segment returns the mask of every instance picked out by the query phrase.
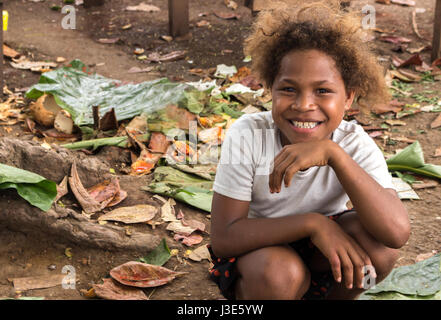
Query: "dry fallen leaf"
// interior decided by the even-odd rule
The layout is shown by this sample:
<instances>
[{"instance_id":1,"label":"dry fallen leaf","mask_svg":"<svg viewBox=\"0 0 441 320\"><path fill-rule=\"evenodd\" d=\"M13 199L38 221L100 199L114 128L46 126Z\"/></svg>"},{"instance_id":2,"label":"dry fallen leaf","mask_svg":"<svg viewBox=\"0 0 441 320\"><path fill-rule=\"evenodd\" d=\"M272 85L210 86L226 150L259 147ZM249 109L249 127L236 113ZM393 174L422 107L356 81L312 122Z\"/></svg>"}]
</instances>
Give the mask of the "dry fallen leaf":
<instances>
[{"instance_id":1,"label":"dry fallen leaf","mask_svg":"<svg viewBox=\"0 0 441 320\"><path fill-rule=\"evenodd\" d=\"M419 262L427 259L435 255L437 252L436 250L432 250L432 252L420 254L415 258L415 262Z\"/></svg>"},{"instance_id":2,"label":"dry fallen leaf","mask_svg":"<svg viewBox=\"0 0 441 320\"><path fill-rule=\"evenodd\" d=\"M141 223L146 222L152 220L155 216L157 212L157 208L153 206L149 205L134 205L136 206L124 207L118 208L114 210L99 217L97 221L117 221L122 222L127 224L134 223Z\"/></svg>"},{"instance_id":3,"label":"dry fallen leaf","mask_svg":"<svg viewBox=\"0 0 441 320\"><path fill-rule=\"evenodd\" d=\"M421 183L416 183L412 184L412 188L415 189L421 189L437 187L440 184L436 181L431 181L427 182Z\"/></svg>"},{"instance_id":4,"label":"dry fallen leaf","mask_svg":"<svg viewBox=\"0 0 441 320\"><path fill-rule=\"evenodd\" d=\"M167 140L167 136L165 135L161 132L152 132L150 139L150 141L148 147L152 152L165 153L167 150L171 142Z\"/></svg>"},{"instance_id":5,"label":"dry fallen leaf","mask_svg":"<svg viewBox=\"0 0 441 320\"><path fill-rule=\"evenodd\" d=\"M16 58L21 54L19 53L13 49L9 47L4 44L3 45L3 52L4 56L11 58Z\"/></svg>"},{"instance_id":6,"label":"dry fallen leaf","mask_svg":"<svg viewBox=\"0 0 441 320\"><path fill-rule=\"evenodd\" d=\"M54 287L62 284L62 280L67 276L64 274L54 274L56 275L39 276L31 277L15 278L11 279L13 283L15 291L23 291L35 289L40 289Z\"/></svg>"},{"instance_id":7,"label":"dry fallen leaf","mask_svg":"<svg viewBox=\"0 0 441 320\"><path fill-rule=\"evenodd\" d=\"M411 0L391 0L391 3L397 4L405 6L415 6L415 1Z\"/></svg>"},{"instance_id":8,"label":"dry fallen leaf","mask_svg":"<svg viewBox=\"0 0 441 320\"><path fill-rule=\"evenodd\" d=\"M406 122L399 120L387 119L389 120L385 120L386 123L392 126L405 126L406 124Z\"/></svg>"},{"instance_id":9,"label":"dry fallen leaf","mask_svg":"<svg viewBox=\"0 0 441 320\"><path fill-rule=\"evenodd\" d=\"M203 237L200 235L194 234L186 236L188 235L185 235L176 233L174 236L174 240L179 241L188 246L190 246L201 243L203 241Z\"/></svg>"},{"instance_id":10,"label":"dry fallen leaf","mask_svg":"<svg viewBox=\"0 0 441 320\"><path fill-rule=\"evenodd\" d=\"M391 140L402 142L409 143L413 143L417 140L406 138L408 137L402 136L399 136L395 137L390 137Z\"/></svg>"},{"instance_id":11,"label":"dry fallen leaf","mask_svg":"<svg viewBox=\"0 0 441 320\"><path fill-rule=\"evenodd\" d=\"M179 272L173 271L164 267L134 261L130 261L111 270L110 273L111 277L121 283L130 286L139 287L143 288L161 286L171 281L177 277L185 274L188 272Z\"/></svg>"},{"instance_id":12,"label":"dry fallen leaf","mask_svg":"<svg viewBox=\"0 0 441 320\"><path fill-rule=\"evenodd\" d=\"M155 12L160 11L160 7L159 9L158 7L153 5L149 5L143 2L138 5L134 6L127 6L125 10L130 11L138 11L151 12Z\"/></svg>"},{"instance_id":13,"label":"dry fallen leaf","mask_svg":"<svg viewBox=\"0 0 441 320\"><path fill-rule=\"evenodd\" d=\"M125 286L112 279L108 278L103 278L103 284L94 284L93 286L96 296L104 299L113 300L148 300L148 299L144 292L140 289Z\"/></svg>"},{"instance_id":14,"label":"dry fallen leaf","mask_svg":"<svg viewBox=\"0 0 441 320\"><path fill-rule=\"evenodd\" d=\"M169 199L166 203L165 202L161 208L161 218L163 221L168 222L178 221L178 219L176 217L174 209Z\"/></svg>"},{"instance_id":15,"label":"dry fallen leaf","mask_svg":"<svg viewBox=\"0 0 441 320\"><path fill-rule=\"evenodd\" d=\"M190 259L196 261L200 261L204 259L211 261L211 256L207 247L207 245L202 245L191 252L189 256Z\"/></svg>"},{"instance_id":16,"label":"dry fallen leaf","mask_svg":"<svg viewBox=\"0 0 441 320\"><path fill-rule=\"evenodd\" d=\"M54 200L55 203L61 198L68 193L68 188L67 184L68 180L68 176L65 176L61 182L61 183L57 185L57 195L55 199Z\"/></svg>"},{"instance_id":17,"label":"dry fallen leaf","mask_svg":"<svg viewBox=\"0 0 441 320\"><path fill-rule=\"evenodd\" d=\"M69 185L77 200L79 202L85 213L90 214L102 210L104 207L97 201L92 197L90 195L84 187L79 177L78 173L75 160L72 165L71 174L69 178Z\"/></svg>"},{"instance_id":18,"label":"dry fallen leaf","mask_svg":"<svg viewBox=\"0 0 441 320\"><path fill-rule=\"evenodd\" d=\"M168 224L166 228L166 229L174 232L177 233L183 234L188 236L189 235L197 229L189 226L184 226L180 220L178 221L174 221Z\"/></svg>"}]
</instances>

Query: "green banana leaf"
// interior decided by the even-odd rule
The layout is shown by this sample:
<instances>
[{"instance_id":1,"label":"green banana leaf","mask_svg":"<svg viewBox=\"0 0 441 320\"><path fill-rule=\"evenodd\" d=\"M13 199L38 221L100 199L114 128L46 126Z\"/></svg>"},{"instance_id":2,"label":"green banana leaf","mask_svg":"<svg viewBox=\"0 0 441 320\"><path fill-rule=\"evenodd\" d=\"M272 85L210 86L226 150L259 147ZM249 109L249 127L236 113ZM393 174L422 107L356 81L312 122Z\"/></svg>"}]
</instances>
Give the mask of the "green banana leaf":
<instances>
[{"instance_id":1,"label":"green banana leaf","mask_svg":"<svg viewBox=\"0 0 441 320\"><path fill-rule=\"evenodd\" d=\"M145 112L153 112L162 108L169 104L175 104L184 98L184 90L191 87L182 83L174 83L165 78L134 84L123 84L118 80L110 79L97 74L88 72L87 67L80 60L73 60L68 66L44 73L40 77L39 83L31 87L26 93L26 98L37 99L46 92L53 95L57 104L70 113L76 125L88 125L93 124L92 106L100 106L100 117L113 108L118 120L128 119Z\"/></svg>"},{"instance_id":2,"label":"green banana leaf","mask_svg":"<svg viewBox=\"0 0 441 320\"><path fill-rule=\"evenodd\" d=\"M87 140L75 142L74 143L62 144L61 146L71 150L88 148L92 147L92 150L96 150L98 147L105 146L115 146L125 148L128 144L128 136L117 136L115 137L101 138L97 139ZM148 132L147 134L142 135L142 139L148 139L150 135Z\"/></svg>"},{"instance_id":3,"label":"green banana leaf","mask_svg":"<svg viewBox=\"0 0 441 320\"><path fill-rule=\"evenodd\" d=\"M412 144L397 154L386 160L389 171L409 171L414 172L418 174L435 178L441 179L441 166L429 164L425 164L424 157L420 143L417 141Z\"/></svg>"},{"instance_id":4,"label":"green banana leaf","mask_svg":"<svg viewBox=\"0 0 441 320\"><path fill-rule=\"evenodd\" d=\"M147 187L141 188L144 190L168 196L208 212L211 212L211 205L213 194L212 188L213 186L213 181L207 180L192 174L186 173L168 166L160 166L155 169L154 173L154 177L151 183Z\"/></svg>"},{"instance_id":5,"label":"green banana leaf","mask_svg":"<svg viewBox=\"0 0 441 320\"><path fill-rule=\"evenodd\" d=\"M15 188L20 196L33 205L44 211L48 211L50 208L57 194L56 183L32 172L3 164L0 164L0 189Z\"/></svg>"},{"instance_id":6,"label":"green banana leaf","mask_svg":"<svg viewBox=\"0 0 441 320\"><path fill-rule=\"evenodd\" d=\"M441 299L441 253L411 265L396 268L380 283L367 291L359 298L364 299L408 299L412 300L419 299L433 299L437 300Z\"/></svg>"}]
</instances>

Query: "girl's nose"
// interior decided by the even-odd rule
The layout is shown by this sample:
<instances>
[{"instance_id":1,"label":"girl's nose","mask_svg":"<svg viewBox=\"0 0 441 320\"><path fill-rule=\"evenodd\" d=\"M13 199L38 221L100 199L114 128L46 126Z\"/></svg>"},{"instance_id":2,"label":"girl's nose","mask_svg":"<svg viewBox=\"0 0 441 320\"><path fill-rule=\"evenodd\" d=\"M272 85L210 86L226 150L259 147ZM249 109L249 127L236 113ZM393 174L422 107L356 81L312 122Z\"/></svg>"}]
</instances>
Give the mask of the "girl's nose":
<instances>
[{"instance_id":1,"label":"girl's nose","mask_svg":"<svg viewBox=\"0 0 441 320\"><path fill-rule=\"evenodd\" d=\"M296 98L296 102L291 105L291 108L297 110L295 111L304 112L314 110L317 106L312 95L302 94L304 95L299 95L297 99Z\"/></svg>"}]
</instances>

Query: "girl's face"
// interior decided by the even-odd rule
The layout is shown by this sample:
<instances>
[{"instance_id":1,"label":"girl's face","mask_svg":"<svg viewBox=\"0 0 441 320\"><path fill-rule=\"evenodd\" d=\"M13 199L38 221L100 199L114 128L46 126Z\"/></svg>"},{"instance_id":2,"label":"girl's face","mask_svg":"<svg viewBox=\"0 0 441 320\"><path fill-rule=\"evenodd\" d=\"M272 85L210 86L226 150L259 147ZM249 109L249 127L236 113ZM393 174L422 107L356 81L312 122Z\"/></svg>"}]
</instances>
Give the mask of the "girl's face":
<instances>
[{"instance_id":1,"label":"girl's face","mask_svg":"<svg viewBox=\"0 0 441 320\"><path fill-rule=\"evenodd\" d=\"M341 76L335 65L335 60L320 50L312 50L293 51L285 55L282 59L280 69L272 87L272 96L273 100L272 113L275 124L281 131L281 141L283 145L326 139L330 138L332 133L339 125L343 118L345 110L349 110L354 98L354 92L346 93L345 85Z\"/></svg>"}]
</instances>

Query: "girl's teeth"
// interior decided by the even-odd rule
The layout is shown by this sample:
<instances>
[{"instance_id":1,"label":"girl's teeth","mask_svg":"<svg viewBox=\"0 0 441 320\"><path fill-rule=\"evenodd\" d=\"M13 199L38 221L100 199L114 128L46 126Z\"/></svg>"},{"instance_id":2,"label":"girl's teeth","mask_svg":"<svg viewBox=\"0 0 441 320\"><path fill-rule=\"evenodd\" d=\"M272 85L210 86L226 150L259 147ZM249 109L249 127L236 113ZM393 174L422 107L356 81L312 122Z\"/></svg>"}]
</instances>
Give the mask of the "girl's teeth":
<instances>
[{"instance_id":1,"label":"girl's teeth","mask_svg":"<svg viewBox=\"0 0 441 320\"><path fill-rule=\"evenodd\" d=\"M315 127L320 123L316 122L305 122L291 121L292 124L297 127L302 128L307 128L311 129Z\"/></svg>"}]
</instances>

